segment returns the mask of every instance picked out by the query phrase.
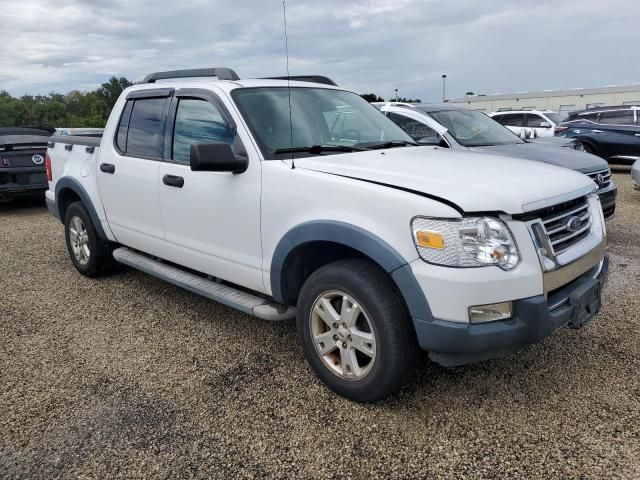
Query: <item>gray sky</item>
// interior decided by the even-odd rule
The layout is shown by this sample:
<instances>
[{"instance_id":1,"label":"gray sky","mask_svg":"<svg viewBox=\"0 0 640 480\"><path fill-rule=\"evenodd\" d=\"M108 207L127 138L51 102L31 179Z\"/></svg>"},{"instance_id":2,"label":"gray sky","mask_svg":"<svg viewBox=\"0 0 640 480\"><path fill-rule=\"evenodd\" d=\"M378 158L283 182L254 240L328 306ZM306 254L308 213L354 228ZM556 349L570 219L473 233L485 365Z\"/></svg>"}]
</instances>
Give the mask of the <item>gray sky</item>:
<instances>
[{"instance_id":1,"label":"gray sky","mask_svg":"<svg viewBox=\"0 0 640 480\"><path fill-rule=\"evenodd\" d=\"M398 87L400 95L432 102L441 98L441 74L447 73L447 97L462 96L465 92L490 93L639 83L640 0L466 0L444 1L418 0L322 1L287 0L287 14L291 74L326 74L343 86L359 92L374 92L388 99ZM280 0L139 0L0 0L2 42L0 46L0 88L16 95L93 89L113 75L139 80L151 71L214 66L231 66L242 78L285 74L282 4Z\"/></svg>"}]
</instances>

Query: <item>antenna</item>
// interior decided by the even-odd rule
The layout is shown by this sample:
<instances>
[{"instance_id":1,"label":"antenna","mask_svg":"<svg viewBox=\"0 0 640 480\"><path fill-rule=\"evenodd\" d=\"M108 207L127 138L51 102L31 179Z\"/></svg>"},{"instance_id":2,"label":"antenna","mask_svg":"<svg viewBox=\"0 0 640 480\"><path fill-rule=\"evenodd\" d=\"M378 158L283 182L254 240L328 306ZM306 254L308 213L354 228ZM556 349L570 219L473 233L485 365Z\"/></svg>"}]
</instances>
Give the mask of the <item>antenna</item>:
<instances>
[{"instance_id":1,"label":"antenna","mask_svg":"<svg viewBox=\"0 0 640 480\"><path fill-rule=\"evenodd\" d=\"M284 38L285 36L285 52L286 60L287 80L288 102L289 110L290 132L290 145L293 150L293 136L292 113L291 101L290 78L289 66L288 47L287 25L286 20L286 0L283 0L282 4L283 8ZM295 170L294 152L291 152L291 159L292 161L291 168Z\"/></svg>"}]
</instances>

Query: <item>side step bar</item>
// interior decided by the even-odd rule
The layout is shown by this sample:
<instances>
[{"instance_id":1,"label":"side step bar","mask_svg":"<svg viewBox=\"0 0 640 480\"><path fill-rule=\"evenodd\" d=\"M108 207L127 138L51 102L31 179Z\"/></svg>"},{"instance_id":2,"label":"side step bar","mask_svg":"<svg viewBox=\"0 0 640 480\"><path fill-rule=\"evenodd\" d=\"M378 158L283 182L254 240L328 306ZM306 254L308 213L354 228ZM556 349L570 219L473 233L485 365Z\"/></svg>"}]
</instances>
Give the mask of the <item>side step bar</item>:
<instances>
[{"instance_id":1,"label":"side step bar","mask_svg":"<svg viewBox=\"0 0 640 480\"><path fill-rule=\"evenodd\" d=\"M112 253L115 260L197 294L208 298L243 312L265 320L274 321L293 319L297 313L295 307L283 305L229 286L204 278L171 265L163 263L148 256L137 252L126 247L119 247Z\"/></svg>"}]
</instances>

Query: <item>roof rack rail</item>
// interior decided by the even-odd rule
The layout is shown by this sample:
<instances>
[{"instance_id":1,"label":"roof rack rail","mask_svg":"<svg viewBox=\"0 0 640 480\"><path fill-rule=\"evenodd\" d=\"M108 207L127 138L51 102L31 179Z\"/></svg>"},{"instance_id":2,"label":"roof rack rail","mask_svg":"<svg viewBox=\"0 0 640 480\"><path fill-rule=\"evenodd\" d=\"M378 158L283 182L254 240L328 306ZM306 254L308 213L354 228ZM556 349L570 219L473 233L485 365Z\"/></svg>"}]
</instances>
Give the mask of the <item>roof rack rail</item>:
<instances>
[{"instance_id":1,"label":"roof rack rail","mask_svg":"<svg viewBox=\"0 0 640 480\"><path fill-rule=\"evenodd\" d=\"M339 86L333 80L325 76L319 75L297 75L293 76L283 76L263 77L262 79L287 80L317 83L330 85L335 86Z\"/></svg>"},{"instance_id":2,"label":"roof rack rail","mask_svg":"<svg viewBox=\"0 0 640 480\"><path fill-rule=\"evenodd\" d=\"M192 69L155 72L148 75L143 79L142 83L154 83L158 80L180 78L205 77L216 77L220 80L232 80L230 81L241 80L234 70L224 67L217 67L215 68L210 68Z\"/></svg>"}]
</instances>

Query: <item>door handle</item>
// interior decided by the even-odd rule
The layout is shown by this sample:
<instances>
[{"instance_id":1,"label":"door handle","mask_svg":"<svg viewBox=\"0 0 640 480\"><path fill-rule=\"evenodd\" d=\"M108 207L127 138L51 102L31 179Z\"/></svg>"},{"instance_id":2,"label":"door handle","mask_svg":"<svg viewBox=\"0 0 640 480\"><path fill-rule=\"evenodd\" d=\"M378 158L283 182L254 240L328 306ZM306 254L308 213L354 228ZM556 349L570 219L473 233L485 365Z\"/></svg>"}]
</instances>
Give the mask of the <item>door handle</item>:
<instances>
[{"instance_id":1,"label":"door handle","mask_svg":"<svg viewBox=\"0 0 640 480\"><path fill-rule=\"evenodd\" d=\"M164 175L163 179L163 183L168 186L179 188L182 188L184 185L184 178L180 176L176 176L167 174L168 175Z\"/></svg>"},{"instance_id":2,"label":"door handle","mask_svg":"<svg viewBox=\"0 0 640 480\"><path fill-rule=\"evenodd\" d=\"M639 137L640 137L640 134L639 133L635 133L634 136Z\"/></svg>"},{"instance_id":3,"label":"door handle","mask_svg":"<svg viewBox=\"0 0 640 480\"><path fill-rule=\"evenodd\" d=\"M114 174L115 172L115 165L106 163L102 163L101 165L100 163L100 169L102 172L110 174Z\"/></svg>"}]
</instances>

